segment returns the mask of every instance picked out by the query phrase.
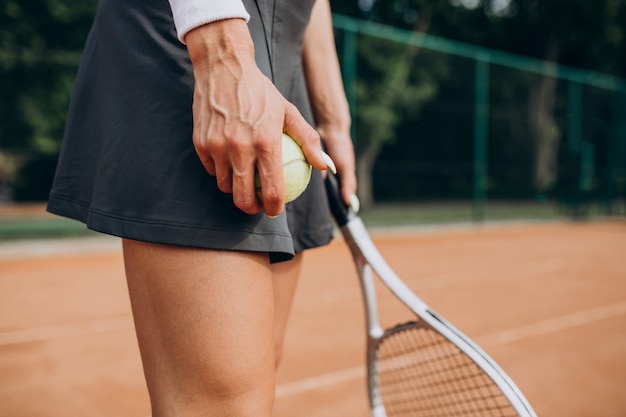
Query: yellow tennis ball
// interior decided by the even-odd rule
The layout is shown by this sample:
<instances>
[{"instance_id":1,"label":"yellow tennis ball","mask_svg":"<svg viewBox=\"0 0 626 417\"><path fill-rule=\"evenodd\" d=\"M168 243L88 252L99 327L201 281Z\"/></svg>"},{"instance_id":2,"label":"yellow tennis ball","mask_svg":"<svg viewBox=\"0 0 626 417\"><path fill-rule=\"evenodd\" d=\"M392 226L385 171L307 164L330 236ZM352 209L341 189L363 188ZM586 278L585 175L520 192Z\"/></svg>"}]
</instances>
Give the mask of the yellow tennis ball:
<instances>
[{"instance_id":1,"label":"yellow tennis ball","mask_svg":"<svg viewBox=\"0 0 626 417\"><path fill-rule=\"evenodd\" d=\"M306 159L301 147L293 138L284 133L282 135L282 157L284 178L286 191L285 202L291 202L301 195L307 187L311 176L312 168ZM260 178L257 173L255 176L255 187L257 196L262 202L262 194Z\"/></svg>"}]
</instances>

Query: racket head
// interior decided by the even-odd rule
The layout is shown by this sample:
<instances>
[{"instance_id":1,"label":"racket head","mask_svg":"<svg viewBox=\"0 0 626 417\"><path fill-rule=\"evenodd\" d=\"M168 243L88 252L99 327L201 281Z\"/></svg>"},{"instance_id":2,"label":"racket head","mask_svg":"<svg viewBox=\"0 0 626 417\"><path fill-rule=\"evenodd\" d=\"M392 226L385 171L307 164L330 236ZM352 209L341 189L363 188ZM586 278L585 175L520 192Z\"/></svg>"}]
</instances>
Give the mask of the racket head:
<instances>
[{"instance_id":1,"label":"racket head","mask_svg":"<svg viewBox=\"0 0 626 417\"><path fill-rule=\"evenodd\" d=\"M373 346L374 351L370 356L372 362L369 367L370 379L378 385L370 394L379 398L371 398L372 404L381 404L387 417L419 416L424 417L457 416L484 416L515 417L520 415L499 387L472 358L446 337L422 320L417 320L398 325L385 331Z\"/></svg>"}]
</instances>

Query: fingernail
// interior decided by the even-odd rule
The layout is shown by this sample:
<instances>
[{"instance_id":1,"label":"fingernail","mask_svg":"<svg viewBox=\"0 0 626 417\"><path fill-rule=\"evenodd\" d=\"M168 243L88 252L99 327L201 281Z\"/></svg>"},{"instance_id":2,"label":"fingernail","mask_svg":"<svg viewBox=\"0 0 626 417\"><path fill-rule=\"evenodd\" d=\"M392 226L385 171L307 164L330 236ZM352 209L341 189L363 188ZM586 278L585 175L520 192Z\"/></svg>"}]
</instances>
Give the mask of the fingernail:
<instances>
[{"instance_id":1,"label":"fingernail","mask_svg":"<svg viewBox=\"0 0 626 417\"><path fill-rule=\"evenodd\" d=\"M270 219L275 219L280 215L276 215L272 216L268 215L267 217Z\"/></svg>"},{"instance_id":2,"label":"fingernail","mask_svg":"<svg viewBox=\"0 0 626 417\"><path fill-rule=\"evenodd\" d=\"M327 153L322 150L321 152L320 150L320 156L328 168L332 173L336 175L337 174L337 170L335 164L331 158Z\"/></svg>"},{"instance_id":3,"label":"fingernail","mask_svg":"<svg viewBox=\"0 0 626 417\"><path fill-rule=\"evenodd\" d=\"M353 194L349 197L350 203L350 205L352 209L355 213L358 213L360 208L360 201L356 195L354 194Z\"/></svg>"}]
</instances>

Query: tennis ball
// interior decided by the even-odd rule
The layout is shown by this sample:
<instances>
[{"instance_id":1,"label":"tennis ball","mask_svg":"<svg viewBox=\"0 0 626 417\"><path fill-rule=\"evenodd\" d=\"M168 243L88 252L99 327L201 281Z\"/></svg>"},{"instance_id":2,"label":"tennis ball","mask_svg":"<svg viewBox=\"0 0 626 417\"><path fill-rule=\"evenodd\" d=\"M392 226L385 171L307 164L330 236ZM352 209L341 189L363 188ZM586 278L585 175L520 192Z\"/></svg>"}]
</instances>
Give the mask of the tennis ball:
<instances>
[{"instance_id":1,"label":"tennis ball","mask_svg":"<svg viewBox=\"0 0 626 417\"><path fill-rule=\"evenodd\" d=\"M291 137L284 133L282 135L282 157L284 178L286 191L285 202L291 202L301 195L307 187L311 176L312 168L306 159L300 145ZM257 172L255 175L255 188L258 199L262 201L261 181Z\"/></svg>"}]
</instances>

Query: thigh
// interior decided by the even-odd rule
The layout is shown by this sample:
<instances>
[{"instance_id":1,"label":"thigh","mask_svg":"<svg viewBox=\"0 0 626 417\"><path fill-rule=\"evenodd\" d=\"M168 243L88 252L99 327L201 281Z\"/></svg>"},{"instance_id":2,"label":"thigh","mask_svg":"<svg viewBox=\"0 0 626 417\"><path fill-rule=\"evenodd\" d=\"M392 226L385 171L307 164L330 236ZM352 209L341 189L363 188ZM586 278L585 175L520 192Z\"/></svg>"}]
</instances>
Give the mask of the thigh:
<instances>
[{"instance_id":1,"label":"thigh","mask_svg":"<svg viewBox=\"0 0 626 417\"><path fill-rule=\"evenodd\" d=\"M267 255L242 252L217 251L160 245L124 240L124 252L128 284L145 374L155 416L174 414L195 415L270 416L274 390L274 316L272 279Z\"/></svg>"}]
</instances>

